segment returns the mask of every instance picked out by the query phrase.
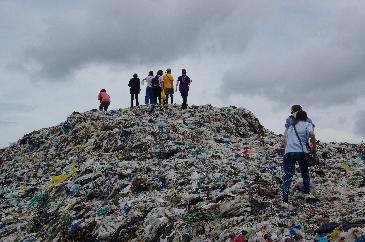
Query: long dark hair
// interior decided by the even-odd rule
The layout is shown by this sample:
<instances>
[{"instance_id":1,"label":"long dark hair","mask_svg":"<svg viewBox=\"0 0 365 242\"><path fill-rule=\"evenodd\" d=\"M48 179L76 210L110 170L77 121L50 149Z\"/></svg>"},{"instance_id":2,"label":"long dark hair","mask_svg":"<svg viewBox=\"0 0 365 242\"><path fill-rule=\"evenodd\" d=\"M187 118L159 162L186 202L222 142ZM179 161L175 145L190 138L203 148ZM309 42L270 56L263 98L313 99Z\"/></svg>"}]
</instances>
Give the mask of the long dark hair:
<instances>
[{"instance_id":1,"label":"long dark hair","mask_svg":"<svg viewBox=\"0 0 365 242\"><path fill-rule=\"evenodd\" d=\"M307 119L307 113L303 110L301 110L297 112L296 116L296 120L299 121L306 121Z\"/></svg>"}]
</instances>

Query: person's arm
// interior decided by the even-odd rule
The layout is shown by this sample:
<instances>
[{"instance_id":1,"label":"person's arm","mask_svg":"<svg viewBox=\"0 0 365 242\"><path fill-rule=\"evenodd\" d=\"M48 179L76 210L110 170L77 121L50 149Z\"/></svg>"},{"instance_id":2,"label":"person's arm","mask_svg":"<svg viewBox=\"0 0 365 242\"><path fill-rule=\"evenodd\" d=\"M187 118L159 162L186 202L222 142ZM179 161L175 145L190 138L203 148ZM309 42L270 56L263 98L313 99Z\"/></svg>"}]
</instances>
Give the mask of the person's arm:
<instances>
[{"instance_id":1,"label":"person's arm","mask_svg":"<svg viewBox=\"0 0 365 242\"><path fill-rule=\"evenodd\" d=\"M143 79L142 80L142 85L143 87L146 80L146 78L145 78Z\"/></svg>"},{"instance_id":2,"label":"person's arm","mask_svg":"<svg viewBox=\"0 0 365 242\"><path fill-rule=\"evenodd\" d=\"M159 87L163 88L162 87L162 79L160 75L158 78Z\"/></svg>"},{"instance_id":3,"label":"person's arm","mask_svg":"<svg viewBox=\"0 0 365 242\"><path fill-rule=\"evenodd\" d=\"M282 145L281 143L282 148L285 148L287 143L288 133L288 128L285 128L285 130L283 136Z\"/></svg>"},{"instance_id":4,"label":"person's arm","mask_svg":"<svg viewBox=\"0 0 365 242\"><path fill-rule=\"evenodd\" d=\"M283 135L282 146L284 148L286 147L288 134L288 130L291 125L292 125L293 121L291 118L291 116L289 116L286 120L285 124L284 127L285 125L285 130Z\"/></svg>"},{"instance_id":5,"label":"person's arm","mask_svg":"<svg viewBox=\"0 0 365 242\"><path fill-rule=\"evenodd\" d=\"M164 88L164 78L165 77L161 76L162 80L161 84L163 84L161 86L163 90Z\"/></svg>"},{"instance_id":6,"label":"person's arm","mask_svg":"<svg viewBox=\"0 0 365 242\"><path fill-rule=\"evenodd\" d=\"M310 131L309 133L309 137L311 145L312 152L315 153L316 151L316 140L315 136L314 131Z\"/></svg>"},{"instance_id":7,"label":"person's arm","mask_svg":"<svg viewBox=\"0 0 365 242\"><path fill-rule=\"evenodd\" d=\"M179 78L178 77L175 90L177 93L178 89L178 87L180 80L179 82Z\"/></svg>"}]
</instances>

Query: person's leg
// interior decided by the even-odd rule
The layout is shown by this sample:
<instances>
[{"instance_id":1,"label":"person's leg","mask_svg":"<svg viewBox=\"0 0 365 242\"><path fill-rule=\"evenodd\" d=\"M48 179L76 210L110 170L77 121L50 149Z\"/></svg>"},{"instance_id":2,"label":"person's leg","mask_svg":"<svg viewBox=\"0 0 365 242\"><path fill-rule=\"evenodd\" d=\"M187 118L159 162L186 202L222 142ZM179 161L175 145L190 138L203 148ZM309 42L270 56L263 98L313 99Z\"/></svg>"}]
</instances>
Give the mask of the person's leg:
<instances>
[{"instance_id":1,"label":"person's leg","mask_svg":"<svg viewBox=\"0 0 365 242\"><path fill-rule=\"evenodd\" d=\"M168 89L164 89L165 94L166 98L164 101L164 104L168 104L168 101L169 93Z\"/></svg>"},{"instance_id":2,"label":"person's leg","mask_svg":"<svg viewBox=\"0 0 365 242\"><path fill-rule=\"evenodd\" d=\"M159 88L156 88L154 92L154 98L155 98L154 102L155 104L160 103L160 95L161 93Z\"/></svg>"},{"instance_id":3,"label":"person's leg","mask_svg":"<svg viewBox=\"0 0 365 242\"><path fill-rule=\"evenodd\" d=\"M187 90L185 97L185 106L187 107L188 106L187 101L188 96L188 92Z\"/></svg>"},{"instance_id":4,"label":"person's leg","mask_svg":"<svg viewBox=\"0 0 365 242\"><path fill-rule=\"evenodd\" d=\"M182 107L184 110L187 106L187 93L185 92L181 92L182 99L183 99Z\"/></svg>"},{"instance_id":5,"label":"person's leg","mask_svg":"<svg viewBox=\"0 0 365 242\"><path fill-rule=\"evenodd\" d=\"M133 103L134 95L135 94L131 93L131 107L133 107Z\"/></svg>"},{"instance_id":6,"label":"person's leg","mask_svg":"<svg viewBox=\"0 0 365 242\"><path fill-rule=\"evenodd\" d=\"M102 111L103 110L103 106L102 102L100 102L99 109L99 111Z\"/></svg>"},{"instance_id":7,"label":"person's leg","mask_svg":"<svg viewBox=\"0 0 365 242\"><path fill-rule=\"evenodd\" d=\"M183 100L182 105L183 110L185 106L185 104L184 93L182 92L181 91L181 96Z\"/></svg>"},{"instance_id":8,"label":"person's leg","mask_svg":"<svg viewBox=\"0 0 365 242\"><path fill-rule=\"evenodd\" d=\"M162 89L160 88L158 88L157 96L158 102L159 100L159 104L162 104L161 97L161 93Z\"/></svg>"},{"instance_id":9,"label":"person's leg","mask_svg":"<svg viewBox=\"0 0 365 242\"><path fill-rule=\"evenodd\" d=\"M149 104L149 88L147 85L146 89L145 98L145 103L146 105Z\"/></svg>"},{"instance_id":10,"label":"person's leg","mask_svg":"<svg viewBox=\"0 0 365 242\"><path fill-rule=\"evenodd\" d=\"M149 103L152 104L153 104L154 100L154 95L152 87L149 87Z\"/></svg>"},{"instance_id":11,"label":"person's leg","mask_svg":"<svg viewBox=\"0 0 365 242\"><path fill-rule=\"evenodd\" d=\"M152 96L151 97L151 103L154 104L155 104L156 98L155 93L155 89L151 89Z\"/></svg>"},{"instance_id":12,"label":"person's leg","mask_svg":"<svg viewBox=\"0 0 365 242\"><path fill-rule=\"evenodd\" d=\"M110 104L110 102L106 102L104 105L104 110L107 111Z\"/></svg>"},{"instance_id":13,"label":"person's leg","mask_svg":"<svg viewBox=\"0 0 365 242\"><path fill-rule=\"evenodd\" d=\"M282 189L282 196L283 202L288 202L289 193L290 187L294 173L295 173L295 160L293 160L293 156L292 153L288 153L284 155L283 164L284 171Z\"/></svg>"},{"instance_id":14,"label":"person's leg","mask_svg":"<svg viewBox=\"0 0 365 242\"><path fill-rule=\"evenodd\" d=\"M174 89L172 88L173 89L169 89L169 94L171 98L171 104L173 104L173 99Z\"/></svg>"},{"instance_id":15,"label":"person's leg","mask_svg":"<svg viewBox=\"0 0 365 242\"><path fill-rule=\"evenodd\" d=\"M307 165L304 159L305 154L303 154L301 160L300 158L299 163L301 174L303 181L303 191L305 194L309 194L310 192L310 179L309 170Z\"/></svg>"},{"instance_id":16,"label":"person's leg","mask_svg":"<svg viewBox=\"0 0 365 242\"><path fill-rule=\"evenodd\" d=\"M138 93L136 93L135 96L136 102L136 106L139 106Z\"/></svg>"}]
</instances>

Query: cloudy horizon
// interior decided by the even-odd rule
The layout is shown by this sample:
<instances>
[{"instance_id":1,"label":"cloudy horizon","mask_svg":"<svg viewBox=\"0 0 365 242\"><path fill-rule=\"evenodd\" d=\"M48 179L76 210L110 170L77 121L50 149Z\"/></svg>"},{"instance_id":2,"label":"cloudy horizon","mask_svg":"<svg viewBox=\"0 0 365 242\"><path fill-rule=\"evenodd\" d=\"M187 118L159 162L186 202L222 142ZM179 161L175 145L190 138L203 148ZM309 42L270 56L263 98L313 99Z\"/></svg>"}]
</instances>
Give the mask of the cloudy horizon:
<instances>
[{"instance_id":1,"label":"cloudy horizon","mask_svg":"<svg viewBox=\"0 0 365 242\"><path fill-rule=\"evenodd\" d=\"M61 123L74 111L86 111L99 106L96 97L101 88L107 89L112 98L111 109L129 106L129 91L127 84L133 73L138 73L140 77L146 76L150 70L171 68L176 78L184 67L193 81L187 103L199 105L208 104L219 107L232 105L247 108L257 116L265 127L277 133L283 133L285 119L289 113L290 105L301 104L316 124L316 135L322 141L352 142L361 143L365 137L365 63L365 2L355 0L293 1L280 0L274 1L264 0L250 1L242 0L212 1L152 0L122 1L114 0L64 1L56 3L43 0L31 3L24 0L5 0L0 2L0 42L3 50L0 54L1 93L0 100L0 147L6 146L32 131ZM143 87L139 103L143 103L145 91ZM176 93L176 103L181 104L181 96Z\"/></svg>"}]
</instances>

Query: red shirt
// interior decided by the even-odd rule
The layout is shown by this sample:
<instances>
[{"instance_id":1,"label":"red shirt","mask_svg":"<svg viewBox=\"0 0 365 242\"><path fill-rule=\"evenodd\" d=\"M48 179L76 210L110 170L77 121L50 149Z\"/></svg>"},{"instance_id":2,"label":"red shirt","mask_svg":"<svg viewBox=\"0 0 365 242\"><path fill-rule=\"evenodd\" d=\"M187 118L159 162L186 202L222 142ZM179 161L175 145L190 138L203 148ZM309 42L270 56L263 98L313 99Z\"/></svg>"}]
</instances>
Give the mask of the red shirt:
<instances>
[{"instance_id":1,"label":"red shirt","mask_svg":"<svg viewBox=\"0 0 365 242\"><path fill-rule=\"evenodd\" d=\"M100 92L98 97L98 101L99 100L102 102L110 102L110 96L105 92Z\"/></svg>"}]
</instances>

